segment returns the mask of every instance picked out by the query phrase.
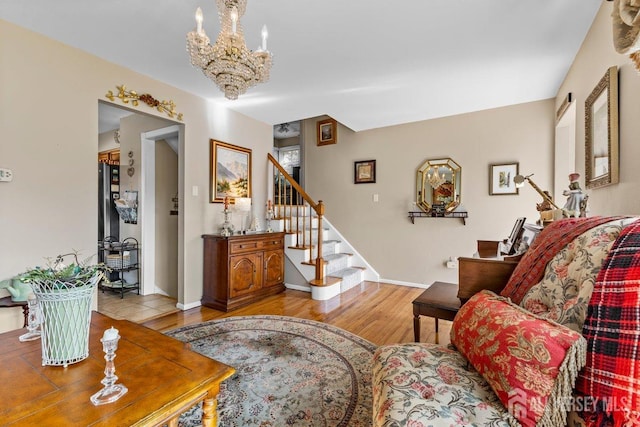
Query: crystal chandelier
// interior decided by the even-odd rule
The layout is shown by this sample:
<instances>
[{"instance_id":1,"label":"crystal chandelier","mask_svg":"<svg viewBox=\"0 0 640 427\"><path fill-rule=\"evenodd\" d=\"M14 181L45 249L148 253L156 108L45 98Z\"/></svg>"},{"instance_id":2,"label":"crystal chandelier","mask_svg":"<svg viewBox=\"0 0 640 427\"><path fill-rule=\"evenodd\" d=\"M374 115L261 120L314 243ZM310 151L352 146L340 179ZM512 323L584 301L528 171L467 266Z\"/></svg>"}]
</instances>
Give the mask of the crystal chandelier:
<instances>
[{"instance_id":1,"label":"crystal chandelier","mask_svg":"<svg viewBox=\"0 0 640 427\"><path fill-rule=\"evenodd\" d=\"M436 166L431 168L433 171L428 177L427 179L432 188L436 189L445 182L446 182L445 174L444 173L440 174L438 174L438 166Z\"/></svg>"},{"instance_id":2,"label":"crystal chandelier","mask_svg":"<svg viewBox=\"0 0 640 427\"><path fill-rule=\"evenodd\" d=\"M256 84L268 81L272 62L272 55L267 49L267 42L268 32L265 24L262 29L262 45L255 52L248 49L245 43L242 27L239 20L246 10L246 0L216 0L221 26L221 31L213 46L202 27L203 15L199 6L196 12L197 29L187 34L187 47L191 60L192 65L201 69L206 76L215 82L227 99L234 100L248 89Z\"/></svg>"}]
</instances>

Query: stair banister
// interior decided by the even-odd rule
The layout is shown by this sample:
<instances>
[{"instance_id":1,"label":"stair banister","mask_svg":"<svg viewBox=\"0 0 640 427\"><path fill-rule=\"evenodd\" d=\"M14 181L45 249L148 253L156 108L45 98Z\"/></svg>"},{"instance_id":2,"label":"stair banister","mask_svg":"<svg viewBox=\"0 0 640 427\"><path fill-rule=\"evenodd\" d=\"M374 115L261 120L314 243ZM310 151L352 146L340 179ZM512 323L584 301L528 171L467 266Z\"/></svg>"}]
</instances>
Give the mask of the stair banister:
<instances>
[{"instance_id":1,"label":"stair banister","mask_svg":"<svg viewBox=\"0 0 640 427\"><path fill-rule=\"evenodd\" d=\"M324 260L322 256L322 237L323 233L322 222L322 218L324 214L325 207L322 201L315 202L306 192L288 173L269 152L267 155L268 159L278 171L291 186L316 213L318 220L318 234L317 253L315 261L315 281L322 283L324 279ZM289 232L292 232L291 222L292 220L292 204L289 202ZM282 205L282 194L280 186L278 187L279 205ZM312 240L310 235L309 240L309 247L310 255L312 252ZM307 245L304 233L305 226L303 222L303 245ZM298 223L296 223L296 236L299 236L299 232ZM310 231L312 226L310 217L309 222ZM286 188L285 186L284 196L286 200ZM285 207L285 225L287 215ZM293 199L290 194L289 200ZM289 193L293 193L292 189Z\"/></svg>"}]
</instances>

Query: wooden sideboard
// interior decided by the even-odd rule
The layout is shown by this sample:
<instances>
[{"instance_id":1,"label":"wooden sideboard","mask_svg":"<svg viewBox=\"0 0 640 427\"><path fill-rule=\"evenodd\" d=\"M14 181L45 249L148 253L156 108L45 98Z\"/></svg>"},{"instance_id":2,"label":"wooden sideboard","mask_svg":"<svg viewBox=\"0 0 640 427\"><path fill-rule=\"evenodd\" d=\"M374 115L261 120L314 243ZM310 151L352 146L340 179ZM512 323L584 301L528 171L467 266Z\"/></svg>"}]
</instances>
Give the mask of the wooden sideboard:
<instances>
[{"instance_id":1,"label":"wooden sideboard","mask_svg":"<svg viewBox=\"0 0 640 427\"><path fill-rule=\"evenodd\" d=\"M284 233L276 232L274 233L257 233L224 237L217 235L203 235L204 242L203 247L204 264L202 305L225 311L230 311L249 304L267 296L284 291Z\"/></svg>"}]
</instances>

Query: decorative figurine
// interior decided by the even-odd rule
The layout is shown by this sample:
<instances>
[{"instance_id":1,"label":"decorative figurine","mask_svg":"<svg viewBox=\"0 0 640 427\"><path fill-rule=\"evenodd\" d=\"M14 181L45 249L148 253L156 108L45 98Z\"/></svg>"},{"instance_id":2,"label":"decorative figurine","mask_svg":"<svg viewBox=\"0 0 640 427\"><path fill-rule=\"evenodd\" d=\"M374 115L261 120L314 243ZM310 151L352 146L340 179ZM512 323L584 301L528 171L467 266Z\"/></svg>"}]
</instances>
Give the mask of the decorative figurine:
<instances>
[{"instance_id":1,"label":"decorative figurine","mask_svg":"<svg viewBox=\"0 0 640 427\"><path fill-rule=\"evenodd\" d=\"M582 209L583 200L585 199L586 194L582 192L580 185L578 181L580 177L580 173L573 173L569 175L570 184L568 190L563 191L563 195L568 196L567 201L563 208L563 212L566 217L575 217L582 216L583 210L586 217L586 201L584 204L584 209Z\"/></svg>"},{"instance_id":2,"label":"decorative figurine","mask_svg":"<svg viewBox=\"0 0 640 427\"><path fill-rule=\"evenodd\" d=\"M113 402L117 400L128 391L127 387L121 384L114 384L119 379L115 374L115 365L113 361L116 356L115 352L118 346L118 342L120 338L119 331L113 327L105 331L101 340L105 354L106 366L104 372L105 376L101 382L105 387L90 397L90 401L96 406Z\"/></svg>"}]
</instances>

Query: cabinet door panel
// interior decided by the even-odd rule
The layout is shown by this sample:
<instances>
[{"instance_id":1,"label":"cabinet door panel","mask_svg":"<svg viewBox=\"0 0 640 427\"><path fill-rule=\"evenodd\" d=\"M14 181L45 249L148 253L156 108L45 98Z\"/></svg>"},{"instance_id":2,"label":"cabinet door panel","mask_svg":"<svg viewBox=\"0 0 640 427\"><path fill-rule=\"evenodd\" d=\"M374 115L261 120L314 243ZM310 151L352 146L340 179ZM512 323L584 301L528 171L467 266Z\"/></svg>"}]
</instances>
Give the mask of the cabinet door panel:
<instances>
[{"instance_id":1,"label":"cabinet door panel","mask_svg":"<svg viewBox=\"0 0 640 427\"><path fill-rule=\"evenodd\" d=\"M264 285L266 287L277 285L282 283L284 279L284 255L282 250L274 250L270 251L265 251L264 256L264 268L265 272Z\"/></svg>"},{"instance_id":2,"label":"cabinet door panel","mask_svg":"<svg viewBox=\"0 0 640 427\"><path fill-rule=\"evenodd\" d=\"M230 278L229 276L230 297L232 298L253 292L261 288L262 276L261 277L262 254L257 253L229 257L230 267Z\"/></svg>"}]
</instances>

